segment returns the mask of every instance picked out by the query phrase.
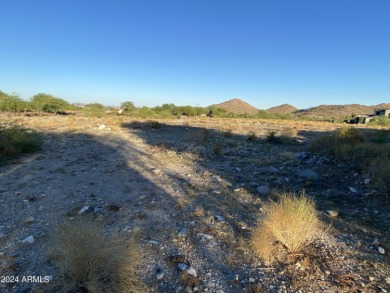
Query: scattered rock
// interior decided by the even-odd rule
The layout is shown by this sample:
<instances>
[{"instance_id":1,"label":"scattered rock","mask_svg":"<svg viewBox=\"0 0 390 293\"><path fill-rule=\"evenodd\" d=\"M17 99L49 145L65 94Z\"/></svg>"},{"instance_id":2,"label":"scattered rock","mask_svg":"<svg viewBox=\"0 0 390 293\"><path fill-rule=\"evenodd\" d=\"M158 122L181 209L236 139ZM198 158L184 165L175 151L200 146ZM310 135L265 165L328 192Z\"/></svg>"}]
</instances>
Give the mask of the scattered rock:
<instances>
[{"instance_id":1,"label":"scattered rock","mask_svg":"<svg viewBox=\"0 0 390 293\"><path fill-rule=\"evenodd\" d=\"M338 211L332 210L327 210L328 215L332 217L337 217L338 215Z\"/></svg>"},{"instance_id":2,"label":"scattered rock","mask_svg":"<svg viewBox=\"0 0 390 293\"><path fill-rule=\"evenodd\" d=\"M368 178L367 178L364 180L364 184L367 185L369 184L371 180Z\"/></svg>"},{"instance_id":3,"label":"scattered rock","mask_svg":"<svg viewBox=\"0 0 390 293\"><path fill-rule=\"evenodd\" d=\"M349 187L350 192L357 194L358 193L357 189L353 187Z\"/></svg>"},{"instance_id":4,"label":"scattered rock","mask_svg":"<svg viewBox=\"0 0 390 293\"><path fill-rule=\"evenodd\" d=\"M90 209L90 206L86 206L88 205L85 206L79 210L81 211L78 212L78 214L82 214L86 212Z\"/></svg>"},{"instance_id":5,"label":"scattered rock","mask_svg":"<svg viewBox=\"0 0 390 293\"><path fill-rule=\"evenodd\" d=\"M177 237L182 238L186 236L188 232L188 229L187 228L183 228L178 232Z\"/></svg>"},{"instance_id":6,"label":"scattered rock","mask_svg":"<svg viewBox=\"0 0 390 293\"><path fill-rule=\"evenodd\" d=\"M157 175L161 173L161 170L156 168L152 168L151 171L153 174Z\"/></svg>"},{"instance_id":7,"label":"scattered rock","mask_svg":"<svg viewBox=\"0 0 390 293\"><path fill-rule=\"evenodd\" d=\"M298 175L300 178L314 180L312 181L317 181L319 178L318 174L312 170L310 169L306 169L298 173Z\"/></svg>"},{"instance_id":8,"label":"scattered rock","mask_svg":"<svg viewBox=\"0 0 390 293\"><path fill-rule=\"evenodd\" d=\"M186 270L190 267L186 264L182 263L178 263L177 267L178 265L178 268L182 271Z\"/></svg>"},{"instance_id":9,"label":"scattered rock","mask_svg":"<svg viewBox=\"0 0 390 293\"><path fill-rule=\"evenodd\" d=\"M225 222L224 218L221 216L218 215L214 216L214 219L218 221L219 222L223 222L221 223Z\"/></svg>"},{"instance_id":10,"label":"scattered rock","mask_svg":"<svg viewBox=\"0 0 390 293\"><path fill-rule=\"evenodd\" d=\"M378 252L381 254L385 254L385 249L381 247L378 247Z\"/></svg>"},{"instance_id":11,"label":"scattered rock","mask_svg":"<svg viewBox=\"0 0 390 293\"><path fill-rule=\"evenodd\" d=\"M162 280L164 276L164 273L160 272L162 273L157 274L156 278L158 279L156 280Z\"/></svg>"},{"instance_id":12,"label":"scattered rock","mask_svg":"<svg viewBox=\"0 0 390 293\"><path fill-rule=\"evenodd\" d=\"M262 194L264 195L269 193L269 187L267 186L258 186L256 189L257 193Z\"/></svg>"},{"instance_id":13,"label":"scattered rock","mask_svg":"<svg viewBox=\"0 0 390 293\"><path fill-rule=\"evenodd\" d=\"M214 238L213 236L209 234L200 233L197 235L207 240L210 240Z\"/></svg>"},{"instance_id":14,"label":"scattered rock","mask_svg":"<svg viewBox=\"0 0 390 293\"><path fill-rule=\"evenodd\" d=\"M194 277L197 277L197 273L195 269L193 267L189 267L189 269L187 271L188 274Z\"/></svg>"},{"instance_id":15,"label":"scattered rock","mask_svg":"<svg viewBox=\"0 0 390 293\"><path fill-rule=\"evenodd\" d=\"M34 218L35 217L31 217L27 218L24 222L26 224L31 224L35 221Z\"/></svg>"},{"instance_id":16,"label":"scattered rock","mask_svg":"<svg viewBox=\"0 0 390 293\"><path fill-rule=\"evenodd\" d=\"M26 243L33 244L34 242L34 237L32 236L30 236L21 241L22 243Z\"/></svg>"}]
</instances>

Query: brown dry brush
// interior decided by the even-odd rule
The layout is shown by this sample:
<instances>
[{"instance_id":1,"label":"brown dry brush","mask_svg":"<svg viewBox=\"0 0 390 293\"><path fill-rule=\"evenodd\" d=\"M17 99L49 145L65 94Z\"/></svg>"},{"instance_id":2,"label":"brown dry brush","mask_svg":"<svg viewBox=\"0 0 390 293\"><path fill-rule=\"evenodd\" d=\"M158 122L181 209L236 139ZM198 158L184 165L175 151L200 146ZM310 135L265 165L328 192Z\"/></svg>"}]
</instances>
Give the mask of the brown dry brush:
<instances>
[{"instance_id":1,"label":"brown dry brush","mask_svg":"<svg viewBox=\"0 0 390 293\"><path fill-rule=\"evenodd\" d=\"M323 235L324 231L324 226L317 216L317 211L313 200L309 198L302 192L299 196L289 193L285 193L279 194L279 201L273 201L263 206L262 219L254 230L251 239L251 247L258 256L263 259L265 263L270 264L274 263L279 258L284 255L301 253L305 248Z\"/></svg>"},{"instance_id":2,"label":"brown dry brush","mask_svg":"<svg viewBox=\"0 0 390 293\"><path fill-rule=\"evenodd\" d=\"M56 243L50 254L51 259L59 269L60 274L44 292L81 292L96 293L121 292L125 293L146 292L149 290L140 282L139 267L141 255L137 245L137 236L126 237L124 236L109 237L104 234L103 223L93 220L92 217L80 217L60 225L56 232Z\"/></svg>"}]
</instances>

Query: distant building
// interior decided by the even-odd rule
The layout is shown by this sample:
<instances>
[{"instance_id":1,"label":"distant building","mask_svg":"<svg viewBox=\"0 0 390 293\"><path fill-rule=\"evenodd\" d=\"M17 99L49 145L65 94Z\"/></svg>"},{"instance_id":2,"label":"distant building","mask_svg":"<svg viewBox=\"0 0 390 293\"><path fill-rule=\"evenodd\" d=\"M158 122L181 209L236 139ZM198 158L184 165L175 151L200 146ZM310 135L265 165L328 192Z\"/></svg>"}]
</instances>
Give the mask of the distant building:
<instances>
[{"instance_id":1,"label":"distant building","mask_svg":"<svg viewBox=\"0 0 390 293\"><path fill-rule=\"evenodd\" d=\"M360 124L358 123L366 124L373 120L382 116L384 116L388 118L390 118L390 109L383 109L379 110L374 110L374 114L360 114L353 117L353 119L349 120L349 123L354 124Z\"/></svg>"}]
</instances>

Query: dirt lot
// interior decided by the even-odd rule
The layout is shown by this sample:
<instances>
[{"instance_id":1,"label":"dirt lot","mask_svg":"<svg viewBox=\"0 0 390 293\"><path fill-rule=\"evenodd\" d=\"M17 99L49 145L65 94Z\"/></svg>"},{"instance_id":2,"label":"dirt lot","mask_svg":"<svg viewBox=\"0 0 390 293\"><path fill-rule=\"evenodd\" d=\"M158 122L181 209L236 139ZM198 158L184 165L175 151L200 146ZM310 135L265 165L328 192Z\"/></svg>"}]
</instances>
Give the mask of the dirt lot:
<instances>
[{"instance_id":1,"label":"dirt lot","mask_svg":"<svg viewBox=\"0 0 390 293\"><path fill-rule=\"evenodd\" d=\"M144 283L155 292L390 292L390 214L389 195L384 193L364 174L356 172L345 162L307 152L307 143L323 132L332 130L342 125L327 123L261 120L195 118L153 122L114 117L98 118L53 116L49 117L2 117L2 122L10 121L30 127L42 133L44 140L42 151L14 161L0 168L0 274L10 276L48 276L54 280L58 277L58 269L46 253L55 244L51 231L65 219L76 216L83 208L106 222L106 233L140 231L140 246L142 253L141 275ZM303 190L315 200L321 219L332 226L328 236L317 242L310 249L286 262L268 266L261 262L249 249L248 240L258 220L261 207L277 192L285 191L298 193ZM34 292L37 287L33 282L1 282L0 292ZM265 138L270 131L291 133L294 143L268 143ZM189 267L193 270L190 279L183 276ZM338 211L338 217L329 216L328 210ZM33 235L33 243L24 240ZM248 132L252 132L252 139L248 140ZM316 178L305 176L315 173Z\"/></svg>"}]
</instances>

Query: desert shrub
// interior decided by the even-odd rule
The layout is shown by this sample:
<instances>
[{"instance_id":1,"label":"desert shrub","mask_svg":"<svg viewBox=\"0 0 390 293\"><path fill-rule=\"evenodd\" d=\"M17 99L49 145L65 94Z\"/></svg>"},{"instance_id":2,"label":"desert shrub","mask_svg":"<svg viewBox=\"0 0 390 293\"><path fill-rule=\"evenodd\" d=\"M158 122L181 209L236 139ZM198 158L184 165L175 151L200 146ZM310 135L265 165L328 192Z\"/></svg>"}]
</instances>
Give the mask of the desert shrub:
<instances>
[{"instance_id":1,"label":"desert shrub","mask_svg":"<svg viewBox=\"0 0 390 293\"><path fill-rule=\"evenodd\" d=\"M302 193L299 197L289 193L284 193L279 195L279 201L272 201L263 207L262 219L254 230L251 239L251 246L255 253L267 263L273 263L276 259L277 254L282 255L283 252L294 254L301 252L306 247L311 244L323 234L323 226L317 216L315 205L313 200L307 197Z\"/></svg>"},{"instance_id":2,"label":"desert shrub","mask_svg":"<svg viewBox=\"0 0 390 293\"><path fill-rule=\"evenodd\" d=\"M39 135L35 132L16 125L11 125L6 127L4 126L0 126L0 164L5 162L7 159L14 158L26 153L31 153L36 151L40 149L41 145L41 140Z\"/></svg>"},{"instance_id":3,"label":"desert shrub","mask_svg":"<svg viewBox=\"0 0 390 293\"><path fill-rule=\"evenodd\" d=\"M160 123L157 121L150 121L149 123L151 128L154 129L160 129L162 127L161 123Z\"/></svg>"},{"instance_id":4,"label":"desert shrub","mask_svg":"<svg viewBox=\"0 0 390 293\"><path fill-rule=\"evenodd\" d=\"M56 231L55 237L56 243L50 253L50 257L60 270L61 276L55 280L51 286L52 292L130 292L145 292L138 275L138 266L140 262L140 254L136 242L135 237L128 239L123 236L111 237L105 236L102 222L95 221L90 217L80 217L61 224Z\"/></svg>"},{"instance_id":5,"label":"desert shrub","mask_svg":"<svg viewBox=\"0 0 390 293\"><path fill-rule=\"evenodd\" d=\"M233 134L231 130L228 130L223 132L223 136L227 138L232 138L233 136Z\"/></svg>"},{"instance_id":6,"label":"desert shrub","mask_svg":"<svg viewBox=\"0 0 390 293\"><path fill-rule=\"evenodd\" d=\"M277 143L279 142L279 138L276 136L276 132L274 131L268 131L266 134L266 141L272 143Z\"/></svg>"},{"instance_id":7,"label":"desert shrub","mask_svg":"<svg viewBox=\"0 0 390 293\"><path fill-rule=\"evenodd\" d=\"M332 155L345 161L350 163L352 167L358 170L367 172L372 178L376 182L386 189L390 189L390 185L386 182L390 182L389 175L390 167L385 163L390 161L390 149L388 145L384 144L380 144L365 140L363 136L354 128L343 128L336 132L324 135L313 141L309 146L309 150L314 152L328 154Z\"/></svg>"},{"instance_id":8,"label":"desert shrub","mask_svg":"<svg viewBox=\"0 0 390 293\"><path fill-rule=\"evenodd\" d=\"M256 133L252 131L250 131L247 136L247 140L249 141L250 140L255 140L256 138Z\"/></svg>"}]
</instances>

